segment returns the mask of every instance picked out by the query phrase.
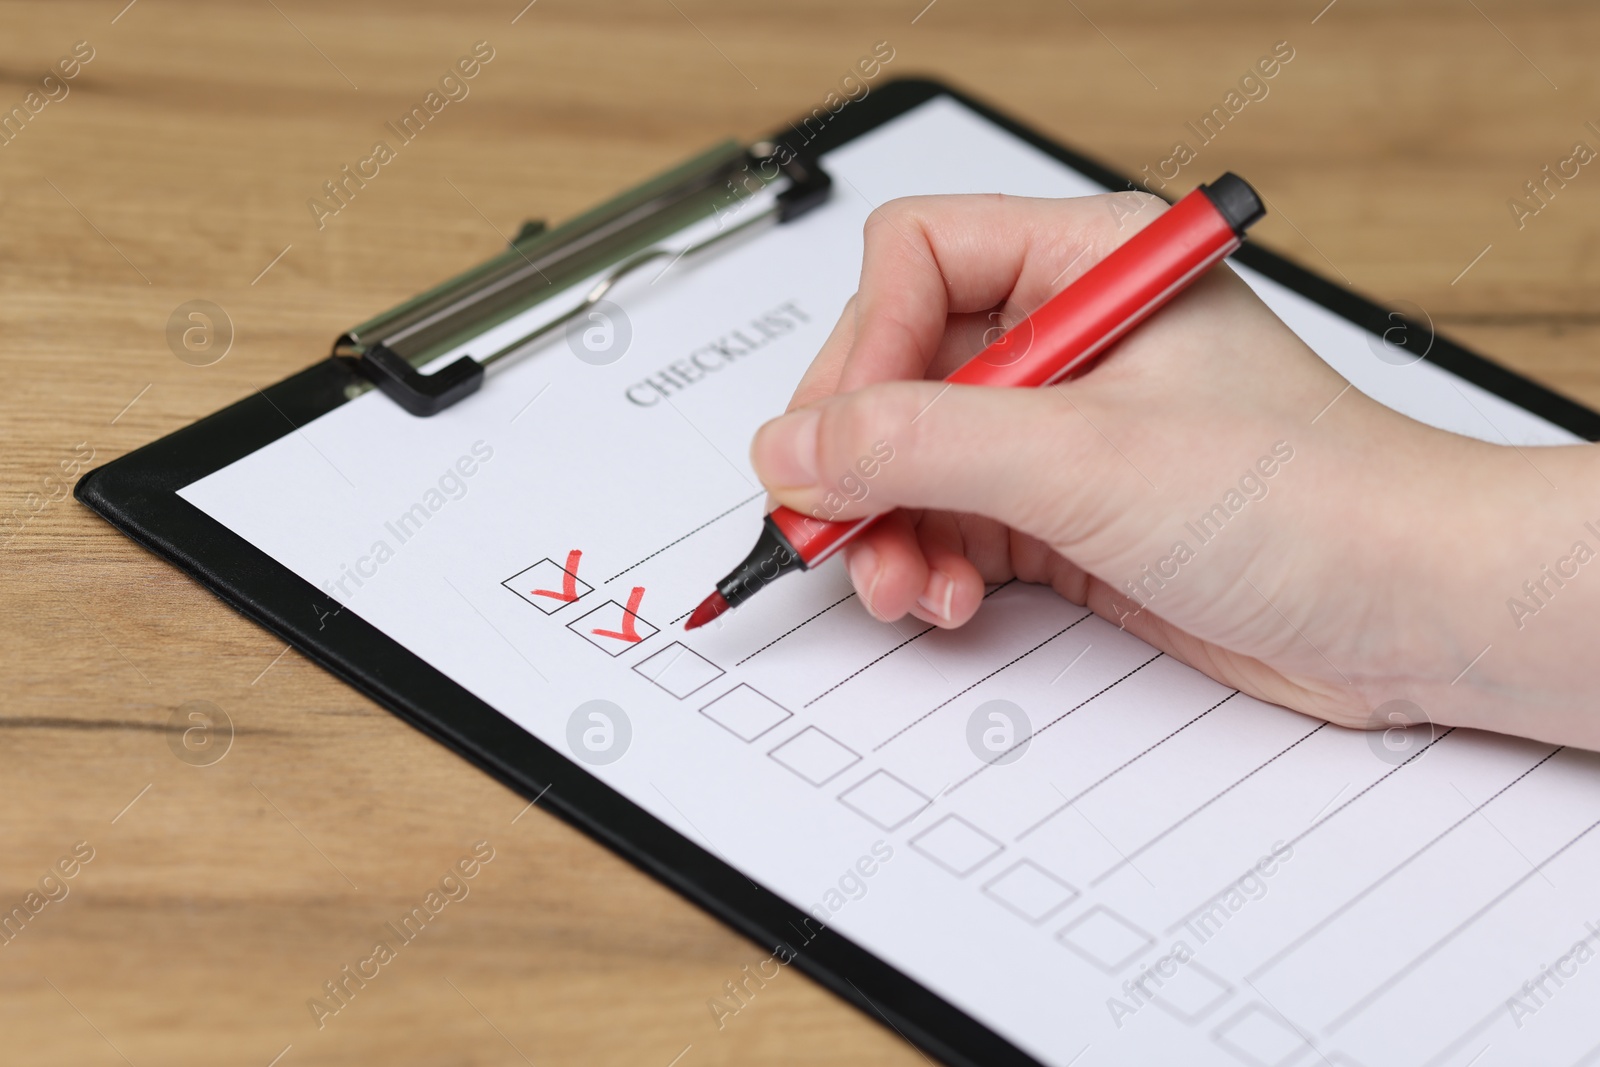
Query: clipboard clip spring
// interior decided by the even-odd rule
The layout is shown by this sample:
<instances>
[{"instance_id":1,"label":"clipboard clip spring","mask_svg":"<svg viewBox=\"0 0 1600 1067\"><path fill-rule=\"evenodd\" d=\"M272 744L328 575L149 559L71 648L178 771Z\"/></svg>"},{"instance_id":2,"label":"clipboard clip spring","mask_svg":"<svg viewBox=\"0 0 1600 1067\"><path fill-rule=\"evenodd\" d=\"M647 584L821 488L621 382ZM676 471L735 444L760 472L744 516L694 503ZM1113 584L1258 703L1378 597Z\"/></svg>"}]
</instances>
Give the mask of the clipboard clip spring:
<instances>
[{"instance_id":1,"label":"clipboard clip spring","mask_svg":"<svg viewBox=\"0 0 1600 1067\"><path fill-rule=\"evenodd\" d=\"M691 260L762 224L785 224L828 200L832 179L815 163L767 141L744 148L731 141L553 231L536 222L526 223L505 253L343 334L334 345L334 356L351 362L361 375L415 416L431 416L479 390L490 367L504 365L541 347L551 336L592 309L624 278L653 262ZM462 355L437 371L424 374L419 367L601 271L605 271L573 306L485 356ZM710 217L721 217L780 178L788 181L770 205L685 247L664 243L673 234Z\"/></svg>"}]
</instances>

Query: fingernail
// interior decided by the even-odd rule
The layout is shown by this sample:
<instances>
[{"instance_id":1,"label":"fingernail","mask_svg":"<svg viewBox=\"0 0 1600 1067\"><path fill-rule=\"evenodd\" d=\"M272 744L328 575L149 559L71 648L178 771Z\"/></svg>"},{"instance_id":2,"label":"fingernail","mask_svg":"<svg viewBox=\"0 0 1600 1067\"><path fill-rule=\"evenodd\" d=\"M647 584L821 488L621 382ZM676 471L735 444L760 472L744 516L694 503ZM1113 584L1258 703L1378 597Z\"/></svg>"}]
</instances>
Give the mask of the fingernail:
<instances>
[{"instance_id":1,"label":"fingernail","mask_svg":"<svg viewBox=\"0 0 1600 1067\"><path fill-rule=\"evenodd\" d=\"M939 619L949 621L952 617L955 583L941 572L935 571L930 577L927 587L923 595L917 601L922 608Z\"/></svg>"},{"instance_id":2,"label":"fingernail","mask_svg":"<svg viewBox=\"0 0 1600 1067\"><path fill-rule=\"evenodd\" d=\"M770 487L785 488L806 488L818 483L818 427L821 414L814 409L802 409L784 415L765 424L756 435L752 450L752 462L762 480Z\"/></svg>"},{"instance_id":3,"label":"fingernail","mask_svg":"<svg viewBox=\"0 0 1600 1067\"><path fill-rule=\"evenodd\" d=\"M875 607L873 597L880 576L876 552L872 548L864 546L853 549L848 562L848 571L851 579L869 613L881 621L881 617Z\"/></svg>"}]
</instances>

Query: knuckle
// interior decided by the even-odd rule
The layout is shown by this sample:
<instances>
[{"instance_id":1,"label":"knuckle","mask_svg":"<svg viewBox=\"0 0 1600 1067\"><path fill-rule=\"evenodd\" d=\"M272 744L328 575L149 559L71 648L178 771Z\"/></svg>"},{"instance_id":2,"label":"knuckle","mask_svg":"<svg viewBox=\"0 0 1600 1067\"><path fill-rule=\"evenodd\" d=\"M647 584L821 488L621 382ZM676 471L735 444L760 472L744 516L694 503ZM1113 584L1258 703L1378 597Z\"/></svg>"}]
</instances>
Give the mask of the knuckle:
<instances>
[{"instance_id":1,"label":"knuckle","mask_svg":"<svg viewBox=\"0 0 1600 1067\"><path fill-rule=\"evenodd\" d=\"M962 202L980 199L985 194L922 194L899 197L887 201L870 212L863 226L864 234L869 238L878 240L915 238L921 236L925 241L929 226L950 216Z\"/></svg>"},{"instance_id":2,"label":"knuckle","mask_svg":"<svg viewBox=\"0 0 1600 1067\"><path fill-rule=\"evenodd\" d=\"M1098 202L1100 210L1091 211L1086 219L1077 215L1070 220L1076 227L1088 223L1084 236L1098 257L1105 255L1167 210L1170 206L1159 197L1144 191L1125 190L1095 195L1092 199Z\"/></svg>"},{"instance_id":3,"label":"knuckle","mask_svg":"<svg viewBox=\"0 0 1600 1067\"><path fill-rule=\"evenodd\" d=\"M822 473L825 477L849 465L855 456L881 436L881 429L891 421L881 390L868 388L849 394L842 403L831 405L824 414L819 437L825 443L821 459L824 465Z\"/></svg>"},{"instance_id":4,"label":"knuckle","mask_svg":"<svg viewBox=\"0 0 1600 1067\"><path fill-rule=\"evenodd\" d=\"M1016 440L1020 454L1014 460L1036 471L1036 490L1017 496L1010 504L1011 524L1052 545L1075 539L1078 526L1094 509L1089 503L1097 498L1097 466L1082 460L1094 454L1088 436L1094 436L1071 401L1053 389L1039 389L1016 399L1028 401L1028 412L1018 412L1018 425L1027 429ZM1058 462L1063 457L1072 457L1072 462Z\"/></svg>"},{"instance_id":5,"label":"knuckle","mask_svg":"<svg viewBox=\"0 0 1600 1067\"><path fill-rule=\"evenodd\" d=\"M875 485L886 487L893 479L891 468L897 470L905 464L892 464L889 460L905 452L915 452L915 437L924 427L913 422L918 409L918 395L924 391L908 383L889 383L855 391L824 409L819 427L819 477L823 484L837 487L865 472Z\"/></svg>"},{"instance_id":6,"label":"knuckle","mask_svg":"<svg viewBox=\"0 0 1600 1067\"><path fill-rule=\"evenodd\" d=\"M869 238L879 235L886 228L892 231L906 222L919 211L914 202L922 197L900 197L885 202L870 212L863 225L863 234Z\"/></svg>"}]
</instances>

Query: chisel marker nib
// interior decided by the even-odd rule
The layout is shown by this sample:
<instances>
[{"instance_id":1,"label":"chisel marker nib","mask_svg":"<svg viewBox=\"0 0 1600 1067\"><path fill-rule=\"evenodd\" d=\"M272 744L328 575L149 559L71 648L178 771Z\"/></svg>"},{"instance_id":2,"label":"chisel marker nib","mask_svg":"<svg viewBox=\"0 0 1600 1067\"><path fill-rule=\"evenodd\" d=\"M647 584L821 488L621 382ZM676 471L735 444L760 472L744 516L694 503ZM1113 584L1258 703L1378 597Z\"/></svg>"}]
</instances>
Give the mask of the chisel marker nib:
<instances>
[{"instance_id":1,"label":"chisel marker nib","mask_svg":"<svg viewBox=\"0 0 1600 1067\"><path fill-rule=\"evenodd\" d=\"M685 630L693 630L698 628L727 612L731 607L720 591L715 591L694 610L685 624Z\"/></svg>"}]
</instances>

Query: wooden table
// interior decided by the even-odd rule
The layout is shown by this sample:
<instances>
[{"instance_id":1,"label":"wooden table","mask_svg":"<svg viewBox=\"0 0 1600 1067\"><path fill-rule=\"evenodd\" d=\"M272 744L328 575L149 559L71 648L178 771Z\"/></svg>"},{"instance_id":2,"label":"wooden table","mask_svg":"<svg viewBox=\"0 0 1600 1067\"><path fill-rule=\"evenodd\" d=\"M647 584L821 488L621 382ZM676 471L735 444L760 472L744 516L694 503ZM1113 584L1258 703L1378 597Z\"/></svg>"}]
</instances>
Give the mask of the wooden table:
<instances>
[{"instance_id":1,"label":"wooden table","mask_svg":"<svg viewBox=\"0 0 1600 1067\"><path fill-rule=\"evenodd\" d=\"M887 73L943 76L1129 172L1154 163L1279 40L1296 56L1181 177L1186 185L1231 167L1251 177L1273 202L1260 238L1359 290L1422 307L1443 330L1595 406L1600 398L1600 165L1587 166L1519 229L1507 202L1581 140L1600 149L1600 12L1591 4L1304 2L977 3L972 0L748 4L711 0L420 2L97 0L0 4L0 105L10 108L79 40L94 56L0 151L0 514L14 515L0 557L0 907L9 910L78 841L95 855L0 953L0 1061L90 1064L599 1063L922 1062L900 1037L789 970L719 1032L705 1002L763 952L564 825L524 801L310 664L60 493L59 463L92 453L97 464L171 431L321 357L340 329L495 251L526 215L561 219L730 133L750 137L817 104L879 40L895 49ZM464 899L319 1030L306 1004L480 838L496 851ZM469 89L319 231L306 204L480 39L495 51ZM236 332L227 358L202 369L175 359L166 335L170 312L192 298L219 303ZM191 699L219 705L237 727L230 752L211 767L188 766L167 747L167 720Z\"/></svg>"}]
</instances>

